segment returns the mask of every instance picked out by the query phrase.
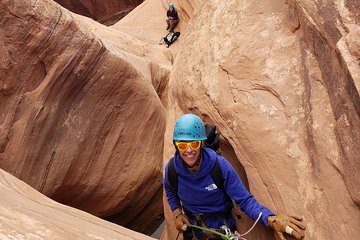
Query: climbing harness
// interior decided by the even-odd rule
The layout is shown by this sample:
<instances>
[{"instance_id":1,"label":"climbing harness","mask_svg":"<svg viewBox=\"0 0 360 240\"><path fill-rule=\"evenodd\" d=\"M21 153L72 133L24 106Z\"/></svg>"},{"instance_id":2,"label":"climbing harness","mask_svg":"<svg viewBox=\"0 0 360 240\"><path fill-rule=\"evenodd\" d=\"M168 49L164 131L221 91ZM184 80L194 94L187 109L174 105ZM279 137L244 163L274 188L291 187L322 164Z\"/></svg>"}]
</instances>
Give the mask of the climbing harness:
<instances>
[{"instance_id":1,"label":"climbing harness","mask_svg":"<svg viewBox=\"0 0 360 240\"><path fill-rule=\"evenodd\" d=\"M262 215L262 212L260 212L259 215L256 220L252 226L248 231L243 234L241 234L236 231L233 233L231 233L231 230L226 226L221 226L221 230L225 231L224 232L224 234L212 229L207 228L198 226L197 225L187 224L187 227L198 229L212 233L220 237L225 240L245 240L247 239L243 237L248 234L252 231L255 226L259 221ZM177 240L179 236L180 232L179 232L176 239Z\"/></svg>"}]
</instances>

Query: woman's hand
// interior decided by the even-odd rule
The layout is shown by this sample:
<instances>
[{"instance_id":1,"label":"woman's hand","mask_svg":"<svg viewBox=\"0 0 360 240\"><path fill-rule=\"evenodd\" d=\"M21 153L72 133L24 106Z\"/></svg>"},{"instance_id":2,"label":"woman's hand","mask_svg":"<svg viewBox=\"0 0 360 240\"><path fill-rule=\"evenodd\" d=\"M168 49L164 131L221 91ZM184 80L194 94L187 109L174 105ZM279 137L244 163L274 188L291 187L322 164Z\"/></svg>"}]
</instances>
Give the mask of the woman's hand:
<instances>
[{"instance_id":1,"label":"woman's hand","mask_svg":"<svg viewBox=\"0 0 360 240\"><path fill-rule=\"evenodd\" d=\"M291 215L281 214L280 215L274 216L269 216L268 219L268 223L270 227L274 229L276 233L281 240L286 240L283 234L283 232L285 232L290 235L296 238L296 239L300 239L304 237L304 231L306 227L301 217L295 215Z\"/></svg>"},{"instance_id":2,"label":"woman's hand","mask_svg":"<svg viewBox=\"0 0 360 240\"><path fill-rule=\"evenodd\" d=\"M186 231L187 227L187 224L190 224L186 216L185 216L180 208L178 208L173 212L175 217L175 224L176 228L179 232L183 232Z\"/></svg>"}]
</instances>

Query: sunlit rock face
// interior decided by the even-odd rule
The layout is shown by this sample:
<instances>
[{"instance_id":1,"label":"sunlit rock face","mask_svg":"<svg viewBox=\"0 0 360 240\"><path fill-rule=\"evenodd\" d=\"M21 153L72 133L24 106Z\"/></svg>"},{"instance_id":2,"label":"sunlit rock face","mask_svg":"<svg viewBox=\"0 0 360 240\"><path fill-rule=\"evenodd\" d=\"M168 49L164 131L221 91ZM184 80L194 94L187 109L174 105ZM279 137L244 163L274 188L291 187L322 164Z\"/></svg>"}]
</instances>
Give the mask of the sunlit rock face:
<instances>
[{"instance_id":1,"label":"sunlit rock face","mask_svg":"<svg viewBox=\"0 0 360 240\"><path fill-rule=\"evenodd\" d=\"M310 239L359 239L360 205L360 189L358 183L360 176L360 147L359 48L359 1L351 0L342 2L328 1L320 4L313 1L242 1L201 1L201 8L195 10L182 37L182 47L174 63L169 84L169 103L167 129L165 140L168 144L164 159L165 163L173 153L171 139L174 122L182 113L195 112L206 122L217 126L223 138L224 153L238 170L245 169L250 189L258 201L278 213L296 213L303 216L307 223L306 236ZM250 239L275 239L272 232L259 225L251 234ZM177 232L172 227L172 217L166 205L167 227L163 239L173 239ZM250 226L243 218L240 222L242 233ZM336 227L332 226L336 215Z\"/></svg>"},{"instance_id":2,"label":"sunlit rock face","mask_svg":"<svg viewBox=\"0 0 360 240\"><path fill-rule=\"evenodd\" d=\"M0 43L1 58L0 77L0 167L29 184L36 189L55 200L143 232L151 231L157 225L153 223L162 213L162 189L161 180L163 145L163 136L165 129L165 109L159 97L162 88L154 89L155 85L160 86L159 79L167 79L169 62L162 52L125 34L106 27L87 18L72 14L52 1L12 1L1 0Z\"/></svg>"},{"instance_id":3,"label":"sunlit rock face","mask_svg":"<svg viewBox=\"0 0 360 240\"><path fill-rule=\"evenodd\" d=\"M108 222L84 212L58 203L48 198L32 188L28 185L6 172L0 169L0 207L1 211L0 216L1 221L0 236L1 240L20 239L84 239L88 240L111 239L138 240L153 239L145 235L130 230L115 224Z\"/></svg>"}]
</instances>

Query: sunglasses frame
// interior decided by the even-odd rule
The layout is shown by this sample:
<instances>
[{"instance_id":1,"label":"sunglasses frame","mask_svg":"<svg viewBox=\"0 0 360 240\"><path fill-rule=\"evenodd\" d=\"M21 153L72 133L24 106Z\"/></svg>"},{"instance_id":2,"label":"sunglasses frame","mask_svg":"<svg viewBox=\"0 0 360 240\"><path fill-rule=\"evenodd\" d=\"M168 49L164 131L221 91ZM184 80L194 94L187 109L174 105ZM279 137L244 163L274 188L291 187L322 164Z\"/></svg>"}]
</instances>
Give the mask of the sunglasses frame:
<instances>
[{"instance_id":1,"label":"sunglasses frame","mask_svg":"<svg viewBox=\"0 0 360 240\"><path fill-rule=\"evenodd\" d=\"M197 150L201 148L202 143L201 142L203 141L199 140L196 140L188 142L180 141L176 141L175 144L178 150L182 152L186 151L188 149L189 145L192 150ZM187 145L185 150L180 150L178 144L180 143L185 144ZM194 149L191 145L194 142L199 142L199 147Z\"/></svg>"}]
</instances>

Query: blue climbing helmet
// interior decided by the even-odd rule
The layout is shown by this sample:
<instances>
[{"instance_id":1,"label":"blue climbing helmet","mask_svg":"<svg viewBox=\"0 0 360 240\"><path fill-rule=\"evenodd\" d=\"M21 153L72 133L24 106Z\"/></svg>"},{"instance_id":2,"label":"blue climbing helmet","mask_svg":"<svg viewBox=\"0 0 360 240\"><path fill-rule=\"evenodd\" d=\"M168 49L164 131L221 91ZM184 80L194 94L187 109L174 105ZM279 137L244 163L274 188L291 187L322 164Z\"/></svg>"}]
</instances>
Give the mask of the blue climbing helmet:
<instances>
[{"instance_id":1,"label":"blue climbing helmet","mask_svg":"<svg viewBox=\"0 0 360 240\"><path fill-rule=\"evenodd\" d=\"M200 140L205 140L207 139L205 130L205 126L202 120L197 116L193 114L185 114L178 118L175 124L173 138L174 141L185 140L183 141Z\"/></svg>"},{"instance_id":2,"label":"blue climbing helmet","mask_svg":"<svg viewBox=\"0 0 360 240\"><path fill-rule=\"evenodd\" d=\"M174 8L174 4L170 3L169 6L169 8Z\"/></svg>"}]
</instances>

